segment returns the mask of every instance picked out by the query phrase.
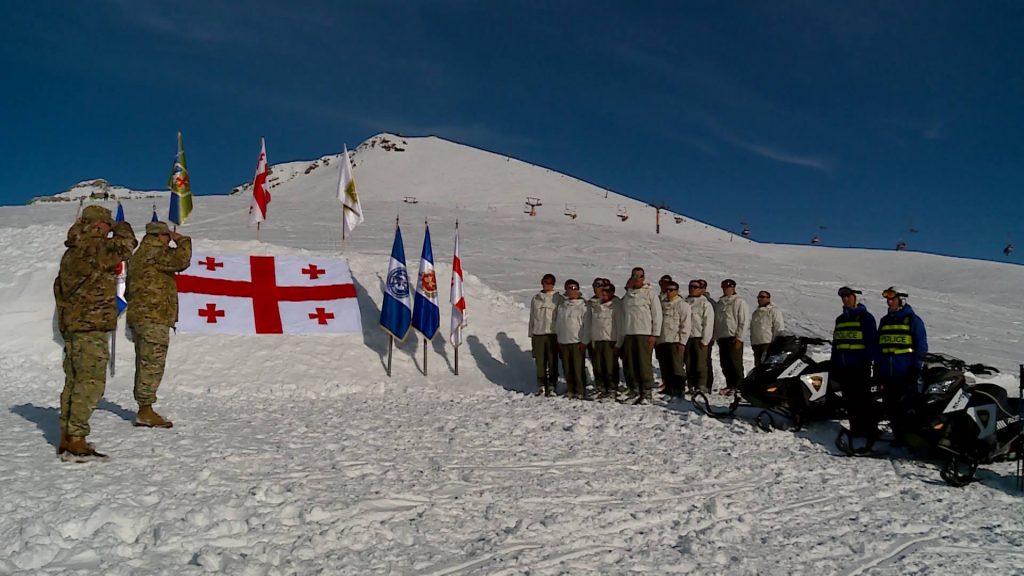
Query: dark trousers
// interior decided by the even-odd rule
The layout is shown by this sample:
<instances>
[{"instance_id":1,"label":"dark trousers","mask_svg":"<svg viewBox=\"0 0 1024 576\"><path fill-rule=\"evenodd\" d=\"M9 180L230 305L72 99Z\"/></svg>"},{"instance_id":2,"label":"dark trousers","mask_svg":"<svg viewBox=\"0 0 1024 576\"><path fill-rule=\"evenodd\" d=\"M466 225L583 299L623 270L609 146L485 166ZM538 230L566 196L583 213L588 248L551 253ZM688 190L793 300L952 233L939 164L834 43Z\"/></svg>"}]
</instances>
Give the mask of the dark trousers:
<instances>
[{"instance_id":1,"label":"dark trousers","mask_svg":"<svg viewBox=\"0 0 1024 576\"><path fill-rule=\"evenodd\" d=\"M742 347L736 348L736 337L730 337L728 338L720 338L718 341L720 361L720 365L726 380L727 387L735 389L739 384L743 377Z\"/></svg>"},{"instance_id":2,"label":"dark trousers","mask_svg":"<svg viewBox=\"0 0 1024 576\"><path fill-rule=\"evenodd\" d=\"M714 347L715 341L712 339L709 343L706 352L706 373L704 383L703 385L706 392L710 392L713 387L714 381L714 375L712 355L712 351Z\"/></svg>"},{"instance_id":3,"label":"dark trousers","mask_svg":"<svg viewBox=\"0 0 1024 576\"><path fill-rule=\"evenodd\" d=\"M768 348L769 348L770 344L758 344L752 346L754 357L754 367L757 368L765 361Z\"/></svg>"},{"instance_id":4,"label":"dark trousers","mask_svg":"<svg viewBox=\"0 0 1024 576\"><path fill-rule=\"evenodd\" d=\"M536 375L539 393L549 389L553 394L558 376L557 336L554 334L532 335L533 356L536 364Z\"/></svg>"},{"instance_id":5,"label":"dark trousers","mask_svg":"<svg viewBox=\"0 0 1024 576\"><path fill-rule=\"evenodd\" d=\"M583 398L585 390L585 383L584 365L585 351L579 343L559 344L563 368L568 388L567 393L568 397L573 398Z\"/></svg>"},{"instance_id":6,"label":"dark trousers","mask_svg":"<svg viewBox=\"0 0 1024 576\"><path fill-rule=\"evenodd\" d=\"M591 343L590 350L590 356L593 369L596 389L599 393L608 394L616 393L618 388L618 360L615 353L615 341L596 341Z\"/></svg>"},{"instance_id":7,"label":"dark trousers","mask_svg":"<svg viewBox=\"0 0 1024 576\"><path fill-rule=\"evenodd\" d=\"M644 398L649 396L653 380L652 351L648 343L648 335L625 335L622 346L623 364L627 386L635 391L639 397Z\"/></svg>"},{"instance_id":8,"label":"dark trousers","mask_svg":"<svg viewBox=\"0 0 1024 576\"><path fill-rule=\"evenodd\" d=\"M664 392L672 396L682 396L686 377L683 361L683 353L679 344L673 343L664 343L655 345L655 354L658 360L664 386Z\"/></svg>"},{"instance_id":9,"label":"dark trousers","mask_svg":"<svg viewBox=\"0 0 1024 576\"><path fill-rule=\"evenodd\" d=\"M869 365L858 367L833 367L830 377L839 387L842 393L850 425L850 433L854 436L869 438L877 436L877 426L879 419L878 408L871 393L871 371Z\"/></svg>"},{"instance_id":10,"label":"dark trousers","mask_svg":"<svg viewBox=\"0 0 1024 576\"><path fill-rule=\"evenodd\" d=\"M701 346L701 337L693 337L688 340L686 344L685 355L685 370L687 377L687 382L691 391L695 391L699 390L706 393L710 391L710 387L707 385L708 373L708 360L707 355Z\"/></svg>"},{"instance_id":11,"label":"dark trousers","mask_svg":"<svg viewBox=\"0 0 1024 576\"><path fill-rule=\"evenodd\" d=\"M881 379L880 383L882 387L883 403L885 415L889 421L895 438L899 439L908 428L908 412L912 407L916 398L917 371L915 370L910 373L899 377Z\"/></svg>"}]
</instances>

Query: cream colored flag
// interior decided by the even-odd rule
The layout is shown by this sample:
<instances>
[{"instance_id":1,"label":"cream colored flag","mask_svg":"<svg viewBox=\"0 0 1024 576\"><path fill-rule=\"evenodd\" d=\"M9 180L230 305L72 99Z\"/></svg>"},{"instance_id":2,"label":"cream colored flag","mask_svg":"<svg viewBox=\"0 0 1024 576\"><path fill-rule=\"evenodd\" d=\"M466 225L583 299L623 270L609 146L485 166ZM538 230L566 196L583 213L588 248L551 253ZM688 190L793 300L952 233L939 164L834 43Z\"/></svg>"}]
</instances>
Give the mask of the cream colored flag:
<instances>
[{"instance_id":1,"label":"cream colored flag","mask_svg":"<svg viewBox=\"0 0 1024 576\"><path fill-rule=\"evenodd\" d=\"M337 195L339 200L343 205L344 227L346 233L350 234L356 226L364 221L364 217L357 192L350 158L346 145L342 158L342 163Z\"/></svg>"}]
</instances>

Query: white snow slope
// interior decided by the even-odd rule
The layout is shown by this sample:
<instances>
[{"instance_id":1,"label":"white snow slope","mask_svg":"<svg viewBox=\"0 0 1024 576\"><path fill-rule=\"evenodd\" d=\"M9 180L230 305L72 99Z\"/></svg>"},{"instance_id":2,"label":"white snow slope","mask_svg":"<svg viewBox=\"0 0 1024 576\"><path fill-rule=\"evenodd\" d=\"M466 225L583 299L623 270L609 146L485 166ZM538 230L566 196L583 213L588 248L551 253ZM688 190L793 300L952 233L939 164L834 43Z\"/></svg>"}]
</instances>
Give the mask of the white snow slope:
<instances>
[{"instance_id":1,"label":"white snow slope","mask_svg":"<svg viewBox=\"0 0 1024 576\"><path fill-rule=\"evenodd\" d=\"M958 490L944 485L932 465L838 456L832 444L839 423L819 423L802 432L760 433L747 422L710 420L681 404L642 407L536 397L525 307L544 271L583 282L605 275L620 285L632 266L645 265L649 276L705 277L712 286L731 276L749 303L758 289L770 289L794 331L827 336L841 305L834 291L845 283L865 290L864 300L877 316L884 310L879 291L892 283L906 287L928 327L932 349L1002 368L1001 383L1013 389L1021 352L1023 267L919 254L767 245L743 241L693 220L662 219L662 235L654 235L654 210L548 170L434 138L380 136L357 149L355 174L367 219L341 251L336 156L324 157L314 170L280 170L260 244L247 226L248 196L199 197L185 230L203 252L346 257L356 278L364 329L362 336L174 336L158 408L176 422L172 430L133 429L133 348L120 332L115 375L92 421L92 439L112 460L102 464L63 464L55 456L58 398L63 380L59 339L52 331L52 284L74 206L53 204L0 208L0 403L0 438L6 450L0 468L0 574L508 574L1019 574L1024 563L1024 500L1014 487L1012 463L979 470L980 481ZM422 376L423 341L412 336L395 350L393 378L384 374L387 340L376 325L396 214L401 214L409 268L416 270L425 220L429 218L442 294L449 281L453 226L459 218L470 318L457 377L452 372L455 351L445 341L449 307L443 304L441 334L428 346L429 376ZM142 200L124 202L129 220L141 230L152 204ZM537 217L523 214L525 196L543 198ZM577 220L563 215L564 204L576 204ZM616 218L620 205L627 206L628 221Z\"/></svg>"}]
</instances>

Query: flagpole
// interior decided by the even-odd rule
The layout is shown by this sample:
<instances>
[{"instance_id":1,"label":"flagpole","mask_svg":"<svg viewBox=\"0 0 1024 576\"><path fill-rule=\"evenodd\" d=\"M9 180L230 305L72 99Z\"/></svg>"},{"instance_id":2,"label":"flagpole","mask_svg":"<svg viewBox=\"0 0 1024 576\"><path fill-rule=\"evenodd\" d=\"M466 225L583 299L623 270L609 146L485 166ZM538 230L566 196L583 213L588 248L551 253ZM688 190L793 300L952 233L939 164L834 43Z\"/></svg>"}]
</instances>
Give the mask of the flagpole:
<instances>
[{"instance_id":1,"label":"flagpole","mask_svg":"<svg viewBox=\"0 0 1024 576\"><path fill-rule=\"evenodd\" d=\"M388 331L389 338L387 368L387 374L389 378L392 376L392 359L394 339L394 335L389 331ZM395 227L397 232L399 225L399 216L396 214ZM345 230L344 217L343 220L343 245L342 250L344 250L344 238ZM344 214L344 206L343 208L343 216Z\"/></svg>"},{"instance_id":2,"label":"flagpole","mask_svg":"<svg viewBox=\"0 0 1024 576\"><path fill-rule=\"evenodd\" d=\"M389 333L388 357L387 364L387 374L390 379L392 373L391 369L392 365L392 354L393 350L394 336Z\"/></svg>"},{"instance_id":3,"label":"flagpole","mask_svg":"<svg viewBox=\"0 0 1024 576\"><path fill-rule=\"evenodd\" d=\"M116 372L115 366L116 348L116 340L117 328L115 324L115 329L111 333L110 356L109 368L111 377L114 377Z\"/></svg>"},{"instance_id":4,"label":"flagpole","mask_svg":"<svg viewBox=\"0 0 1024 576\"><path fill-rule=\"evenodd\" d=\"M459 374L459 356L458 354L459 350L459 346L455 344L454 349L454 373L457 377ZM458 219L456 219L455 225L456 233L456 237L458 237ZM455 271L453 267L453 282ZM454 312L454 305L453 310ZM458 254L455 255L458 256ZM461 325L460 328L461 331ZM460 338L461 341L461 335Z\"/></svg>"},{"instance_id":5,"label":"flagpole","mask_svg":"<svg viewBox=\"0 0 1024 576\"><path fill-rule=\"evenodd\" d=\"M424 346L423 353L424 359L424 376L428 376L428 372L427 365L428 359L427 355L428 341L426 337L424 337ZM426 229L429 226L427 218L424 219L425 227Z\"/></svg>"}]
</instances>

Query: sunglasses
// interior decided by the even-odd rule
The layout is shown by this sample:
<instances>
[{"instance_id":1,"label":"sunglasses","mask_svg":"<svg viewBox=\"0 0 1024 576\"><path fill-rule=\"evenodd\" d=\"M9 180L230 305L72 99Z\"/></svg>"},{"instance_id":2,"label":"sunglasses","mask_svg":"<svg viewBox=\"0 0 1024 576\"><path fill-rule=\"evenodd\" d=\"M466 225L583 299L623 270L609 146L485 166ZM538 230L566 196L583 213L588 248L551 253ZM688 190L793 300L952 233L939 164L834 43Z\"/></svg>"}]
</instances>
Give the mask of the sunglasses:
<instances>
[{"instance_id":1,"label":"sunglasses","mask_svg":"<svg viewBox=\"0 0 1024 576\"><path fill-rule=\"evenodd\" d=\"M883 297L888 300L893 299L900 297L900 294L893 290L888 289L882 292Z\"/></svg>"},{"instance_id":2,"label":"sunglasses","mask_svg":"<svg viewBox=\"0 0 1024 576\"><path fill-rule=\"evenodd\" d=\"M581 289L577 286L573 286L571 285L566 288L567 291L577 291Z\"/></svg>"}]
</instances>

